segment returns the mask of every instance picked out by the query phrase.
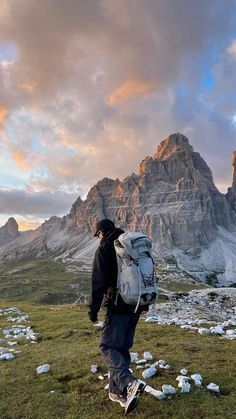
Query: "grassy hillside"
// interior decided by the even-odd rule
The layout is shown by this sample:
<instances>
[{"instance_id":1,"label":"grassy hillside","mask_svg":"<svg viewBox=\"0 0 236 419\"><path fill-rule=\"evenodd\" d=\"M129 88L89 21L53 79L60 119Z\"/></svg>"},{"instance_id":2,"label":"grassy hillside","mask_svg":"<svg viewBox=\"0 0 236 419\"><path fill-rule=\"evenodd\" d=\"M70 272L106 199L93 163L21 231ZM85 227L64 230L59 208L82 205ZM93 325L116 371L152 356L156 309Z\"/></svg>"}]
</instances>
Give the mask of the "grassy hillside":
<instances>
[{"instance_id":1,"label":"grassy hillside","mask_svg":"<svg viewBox=\"0 0 236 419\"><path fill-rule=\"evenodd\" d=\"M91 274L89 273L78 271L80 262L66 263L59 261L34 259L36 260L24 260L10 263L0 266L0 299L21 302L25 301L42 304L54 304L73 303L78 297L80 293L88 294L90 290ZM187 292L193 289L199 289L207 287L203 284L199 284L194 281L184 278L176 280L178 281L166 279L167 275L163 273L160 277L159 287L170 291L179 292L177 291Z\"/></svg>"},{"instance_id":2,"label":"grassy hillside","mask_svg":"<svg viewBox=\"0 0 236 419\"><path fill-rule=\"evenodd\" d=\"M41 335L38 344L25 343L23 339L17 348L23 351L10 361L0 361L0 419L75 419L79 418L86 419L113 419L120 418L123 412L122 408L109 401L107 391L103 389L107 382L98 380L98 375L90 372L90 364L99 364L99 373L105 373L106 369L98 349L99 333L88 320L85 306L71 305L40 305L10 300L0 302L0 309L15 305L30 314L30 325ZM164 401L159 401L145 393L140 400L139 408L129 416L133 418L174 418L178 419L193 418L233 418L236 414L235 399L236 371L233 365L235 358L235 342L222 340L218 337L212 336L201 337L196 333L185 331L175 326L161 326L145 323L140 319L133 349L141 355L144 350L148 350L158 359L164 359L171 364L171 370L160 370L157 376L148 380L148 384L160 390L163 383L177 386L175 379L180 369L187 366L190 373L200 372L204 378L204 385L213 382L221 387L221 395L217 397L204 390L193 387L188 395L179 394ZM48 362L52 368L48 374L36 375L36 367ZM9 324L3 315L0 319L0 328ZM141 378L141 372L135 374Z\"/></svg>"},{"instance_id":3,"label":"grassy hillside","mask_svg":"<svg viewBox=\"0 0 236 419\"><path fill-rule=\"evenodd\" d=\"M44 304L73 303L77 298L79 292L88 293L90 288L90 275L82 272L67 272L67 265L53 260L32 260L30 261L18 261L13 263L9 263L0 267L0 299L19 301L26 301Z\"/></svg>"}]
</instances>

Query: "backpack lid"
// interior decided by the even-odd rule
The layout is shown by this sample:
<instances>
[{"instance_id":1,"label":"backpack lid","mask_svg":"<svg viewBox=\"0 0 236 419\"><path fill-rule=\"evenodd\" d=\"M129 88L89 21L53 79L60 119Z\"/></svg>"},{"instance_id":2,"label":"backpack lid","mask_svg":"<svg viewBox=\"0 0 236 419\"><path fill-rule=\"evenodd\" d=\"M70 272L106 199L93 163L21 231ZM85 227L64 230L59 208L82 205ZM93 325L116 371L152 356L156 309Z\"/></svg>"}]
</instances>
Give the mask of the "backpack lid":
<instances>
[{"instance_id":1,"label":"backpack lid","mask_svg":"<svg viewBox=\"0 0 236 419\"><path fill-rule=\"evenodd\" d=\"M135 244L134 246L135 241L144 241L148 241L150 244L150 252L152 248L152 239L143 233L142 232L138 232L126 231L126 232L120 235L117 240L119 241L124 248L127 254L128 254L133 258L135 259L136 257Z\"/></svg>"}]
</instances>

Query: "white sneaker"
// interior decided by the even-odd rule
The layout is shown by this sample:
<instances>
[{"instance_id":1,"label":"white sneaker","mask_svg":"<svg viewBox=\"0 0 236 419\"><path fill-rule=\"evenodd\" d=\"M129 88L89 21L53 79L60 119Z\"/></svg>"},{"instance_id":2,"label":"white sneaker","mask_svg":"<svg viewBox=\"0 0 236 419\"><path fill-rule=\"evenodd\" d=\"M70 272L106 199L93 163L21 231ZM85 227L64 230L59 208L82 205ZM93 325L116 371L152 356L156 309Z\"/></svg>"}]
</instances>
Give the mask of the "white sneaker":
<instances>
[{"instance_id":1,"label":"white sneaker","mask_svg":"<svg viewBox=\"0 0 236 419\"><path fill-rule=\"evenodd\" d=\"M145 386L146 385L142 382L138 380L135 380L127 386L127 401L125 405L125 414L127 414L134 410L137 406L138 404L139 396L143 393Z\"/></svg>"},{"instance_id":2,"label":"white sneaker","mask_svg":"<svg viewBox=\"0 0 236 419\"><path fill-rule=\"evenodd\" d=\"M125 397L117 395L118 394L110 393L109 391L109 399L114 402L118 402L122 407L125 407L126 405L127 399Z\"/></svg>"}]
</instances>

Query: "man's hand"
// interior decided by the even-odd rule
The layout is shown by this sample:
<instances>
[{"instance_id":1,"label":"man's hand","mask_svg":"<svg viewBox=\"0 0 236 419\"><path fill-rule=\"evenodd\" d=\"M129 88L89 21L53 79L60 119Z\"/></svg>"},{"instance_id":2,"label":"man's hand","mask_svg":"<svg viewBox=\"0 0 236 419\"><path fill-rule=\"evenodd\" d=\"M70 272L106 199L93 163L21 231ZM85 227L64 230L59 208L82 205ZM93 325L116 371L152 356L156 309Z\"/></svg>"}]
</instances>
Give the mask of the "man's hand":
<instances>
[{"instance_id":1,"label":"man's hand","mask_svg":"<svg viewBox=\"0 0 236 419\"><path fill-rule=\"evenodd\" d=\"M97 316L97 311L96 311L89 309L88 314L90 321L94 323L95 321L96 323L98 319Z\"/></svg>"}]
</instances>

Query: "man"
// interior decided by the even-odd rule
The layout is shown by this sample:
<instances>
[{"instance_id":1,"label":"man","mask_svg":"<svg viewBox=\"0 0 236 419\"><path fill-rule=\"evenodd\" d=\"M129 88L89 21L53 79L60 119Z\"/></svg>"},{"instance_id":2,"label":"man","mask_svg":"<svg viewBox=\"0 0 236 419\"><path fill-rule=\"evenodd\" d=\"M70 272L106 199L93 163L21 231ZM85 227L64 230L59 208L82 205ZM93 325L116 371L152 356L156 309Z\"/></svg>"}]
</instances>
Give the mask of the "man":
<instances>
[{"instance_id":1,"label":"man","mask_svg":"<svg viewBox=\"0 0 236 419\"><path fill-rule=\"evenodd\" d=\"M91 321L96 322L101 305L106 308L106 315L102 331L100 345L101 351L110 373L109 390L109 397L112 401L117 402L125 409L125 413L129 413L137 407L139 395L143 392L145 386L141 381L135 380L129 369L130 365L130 357L129 350L132 346L136 326L138 322L142 309L138 306L138 310L134 313L135 307L127 304L123 301L120 295L116 299L117 273L117 263L114 242L124 231L116 227L110 219L103 219L97 223L94 236L100 238L100 245L95 254L92 273L92 292L89 303L89 310L88 314Z\"/></svg>"}]
</instances>

